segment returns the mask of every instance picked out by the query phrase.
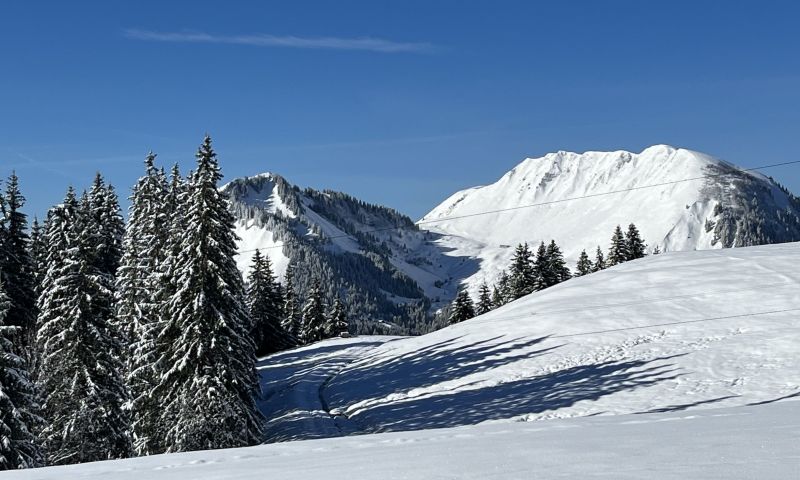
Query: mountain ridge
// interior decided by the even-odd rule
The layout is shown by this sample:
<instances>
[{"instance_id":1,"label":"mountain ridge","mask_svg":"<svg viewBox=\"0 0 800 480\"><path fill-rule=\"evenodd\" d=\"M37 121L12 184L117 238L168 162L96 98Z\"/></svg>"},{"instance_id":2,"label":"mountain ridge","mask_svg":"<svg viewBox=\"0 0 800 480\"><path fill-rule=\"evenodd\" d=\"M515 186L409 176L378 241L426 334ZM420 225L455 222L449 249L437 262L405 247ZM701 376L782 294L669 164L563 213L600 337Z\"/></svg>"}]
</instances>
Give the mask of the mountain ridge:
<instances>
[{"instance_id":1,"label":"mountain ridge","mask_svg":"<svg viewBox=\"0 0 800 480\"><path fill-rule=\"evenodd\" d=\"M241 269L247 272L251 251L259 247L269 254L280 278L293 258L301 271L301 294L311 276L321 276L329 286L328 297L355 293L356 301L368 306L349 312L384 325L379 330L368 328L360 333L394 333L425 330L431 319L429 313L449 303L462 283L474 296L481 282L494 283L510 262L515 243L557 240L571 264L583 248L592 254L597 246L606 248L614 226L636 223L652 251L657 247L663 251L718 248L800 240L800 200L769 177L745 170L701 152L657 144L638 153L625 151L553 152L537 158L526 158L492 184L467 188L451 195L417 222L393 208L366 203L349 194L327 190L301 189L277 174L268 172L233 180L221 188L231 196L231 208L237 218ZM508 209L488 215L481 212Z\"/></svg>"}]
</instances>

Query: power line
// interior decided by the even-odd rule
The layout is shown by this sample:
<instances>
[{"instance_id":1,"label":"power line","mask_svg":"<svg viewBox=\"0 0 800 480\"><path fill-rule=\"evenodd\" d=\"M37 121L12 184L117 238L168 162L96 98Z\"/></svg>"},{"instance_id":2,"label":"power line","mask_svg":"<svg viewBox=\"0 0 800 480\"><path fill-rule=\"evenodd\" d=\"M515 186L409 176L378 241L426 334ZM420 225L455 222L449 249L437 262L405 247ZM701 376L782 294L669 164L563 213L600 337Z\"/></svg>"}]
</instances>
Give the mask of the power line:
<instances>
[{"instance_id":1,"label":"power line","mask_svg":"<svg viewBox=\"0 0 800 480\"><path fill-rule=\"evenodd\" d=\"M416 222L416 226L474 217L501 213L534 207L554 204L627 192L676 184L686 182L725 176L734 173L755 171L789 165L799 164L800 160L770 164L743 169L737 168L735 172L728 172L694 177L633 187L605 192L591 194L523 205L468 214L450 216ZM376 233L397 230L404 230L410 228L403 226L393 226L360 231L361 234ZM245 253L276 248L282 248L284 244L237 251L237 255ZM344 238L349 238L356 240L351 234L343 234L323 237L329 240ZM297 240L290 238L281 242L291 242Z\"/></svg>"}]
</instances>

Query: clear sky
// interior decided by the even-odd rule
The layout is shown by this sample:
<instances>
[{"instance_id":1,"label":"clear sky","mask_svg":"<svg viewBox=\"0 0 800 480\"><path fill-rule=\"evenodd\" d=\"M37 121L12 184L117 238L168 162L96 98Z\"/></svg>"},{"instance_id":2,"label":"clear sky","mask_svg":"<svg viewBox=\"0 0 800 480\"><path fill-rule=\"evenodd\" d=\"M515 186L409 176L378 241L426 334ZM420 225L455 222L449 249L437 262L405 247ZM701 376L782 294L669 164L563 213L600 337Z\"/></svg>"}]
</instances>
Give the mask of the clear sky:
<instances>
[{"instance_id":1,"label":"clear sky","mask_svg":"<svg viewBox=\"0 0 800 480\"><path fill-rule=\"evenodd\" d=\"M640 149L659 142L700 150L746 167L796 159L800 119L800 6L795 2L748 1L551 1L339 0L335 1L182 2L174 1L7 1L0 11L0 175L17 169L32 214L41 214L61 199L68 183L84 189L98 169L125 195L141 172L143 155L151 148L165 165L180 162L187 170L205 131L213 136L227 179L271 170L302 186L338 189L418 217L459 188L492 182L524 158L558 150ZM800 194L800 170L789 167L768 172Z\"/></svg>"}]
</instances>

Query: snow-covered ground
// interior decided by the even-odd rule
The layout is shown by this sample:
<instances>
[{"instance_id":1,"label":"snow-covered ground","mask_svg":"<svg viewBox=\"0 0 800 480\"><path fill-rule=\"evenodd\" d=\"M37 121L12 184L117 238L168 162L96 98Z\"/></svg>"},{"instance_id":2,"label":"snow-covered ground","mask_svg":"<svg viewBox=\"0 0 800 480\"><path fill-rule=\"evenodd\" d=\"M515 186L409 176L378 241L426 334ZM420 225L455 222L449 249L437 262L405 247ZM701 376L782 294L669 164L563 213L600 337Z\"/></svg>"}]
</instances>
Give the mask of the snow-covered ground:
<instances>
[{"instance_id":1,"label":"snow-covered ground","mask_svg":"<svg viewBox=\"0 0 800 480\"><path fill-rule=\"evenodd\" d=\"M342 369L325 387L330 409L369 432L437 428L513 419L538 420L559 417L636 413L744 405L800 395L800 269L800 243L745 248L669 253L633 261L535 293L485 315L423 336L385 343Z\"/></svg>"},{"instance_id":2,"label":"snow-covered ground","mask_svg":"<svg viewBox=\"0 0 800 480\"><path fill-rule=\"evenodd\" d=\"M759 406L699 411L582 418L530 423L523 422L281 443L238 449L194 452L17 472L3 472L3 478L54 480L91 480L302 479L351 480L461 479L500 480L540 478L545 479L686 479L723 480L740 479L795 479L800 468L800 402L795 401Z\"/></svg>"},{"instance_id":3,"label":"snow-covered ground","mask_svg":"<svg viewBox=\"0 0 800 480\"><path fill-rule=\"evenodd\" d=\"M261 407L268 419L269 441L313 439L232 450L169 455L12 474L22 478L135 478L144 474L154 478L500 478L793 478L800 469L800 316L800 243L746 248L669 253L634 261L538 292L485 315L424 336L411 338L369 337L330 340L268 357L259 363L265 395ZM359 433L382 433L325 439Z\"/></svg>"}]
</instances>

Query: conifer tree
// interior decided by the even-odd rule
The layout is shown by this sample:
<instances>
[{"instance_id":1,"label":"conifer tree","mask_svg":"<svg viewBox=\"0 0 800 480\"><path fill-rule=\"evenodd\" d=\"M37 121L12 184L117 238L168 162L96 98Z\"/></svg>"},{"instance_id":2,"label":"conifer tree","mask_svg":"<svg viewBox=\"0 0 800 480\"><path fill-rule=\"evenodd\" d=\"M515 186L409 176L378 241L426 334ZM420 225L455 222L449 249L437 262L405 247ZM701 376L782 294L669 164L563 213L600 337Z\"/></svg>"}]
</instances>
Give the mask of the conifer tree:
<instances>
[{"instance_id":1,"label":"conifer tree","mask_svg":"<svg viewBox=\"0 0 800 480\"><path fill-rule=\"evenodd\" d=\"M46 247L44 237L44 227L40 225L37 218L34 217L31 228L30 239L30 245L29 249L33 270L34 296L34 304L40 293L40 287L46 268Z\"/></svg>"},{"instance_id":2,"label":"conifer tree","mask_svg":"<svg viewBox=\"0 0 800 480\"><path fill-rule=\"evenodd\" d=\"M449 319L451 324L459 323L472 318L475 316L473 301L465 288L460 288L458 293L452 305Z\"/></svg>"},{"instance_id":3,"label":"conifer tree","mask_svg":"<svg viewBox=\"0 0 800 480\"><path fill-rule=\"evenodd\" d=\"M550 243L547 247L546 254L548 264L545 279L545 285L548 287L558 284L571 278L571 273L564 259L563 254L554 239Z\"/></svg>"},{"instance_id":4,"label":"conifer tree","mask_svg":"<svg viewBox=\"0 0 800 480\"><path fill-rule=\"evenodd\" d=\"M537 250L534 262L533 263L533 269L535 280L535 290L540 290L548 287L555 276L551 271L551 262L548 253L547 247L542 241Z\"/></svg>"},{"instance_id":5,"label":"conifer tree","mask_svg":"<svg viewBox=\"0 0 800 480\"><path fill-rule=\"evenodd\" d=\"M531 253L528 247L527 243L517 245L510 269L510 292L513 299L517 299L534 291L536 287L537 278L535 270L532 264Z\"/></svg>"},{"instance_id":6,"label":"conifer tree","mask_svg":"<svg viewBox=\"0 0 800 480\"><path fill-rule=\"evenodd\" d=\"M625 239L625 237L619 224L616 228L612 237L607 260L607 266L613 266L625 262L629 257L628 245Z\"/></svg>"},{"instance_id":7,"label":"conifer tree","mask_svg":"<svg viewBox=\"0 0 800 480\"><path fill-rule=\"evenodd\" d=\"M325 329L325 307L322 290L319 279L315 278L312 282L302 313L301 331L300 336L304 343L309 344L324 339Z\"/></svg>"},{"instance_id":8,"label":"conifer tree","mask_svg":"<svg viewBox=\"0 0 800 480\"><path fill-rule=\"evenodd\" d=\"M41 357L37 380L44 399L42 411L46 426L40 434L51 464L66 464L126 457L131 453L128 418L123 408L128 396L121 376L120 345L110 320L113 288L108 277L98 267L97 251L99 226L93 221L86 196L79 204L71 188L63 204L53 210L49 217L46 236L48 266L38 303L40 328L37 336Z\"/></svg>"},{"instance_id":9,"label":"conifer tree","mask_svg":"<svg viewBox=\"0 0 800 480\"><path fill-rule=\"evenodd\" d=\"M645 257L646 251L646 245L641 236L635 224L631 223L629 226L625 236L628 254L627 260L632 260Z\"/></svg>"},{"instance_id":10,"label":"conifer tree","mask_svg":"<svg viewBox=\"0 0 800 480\"><path fill-rule=\"evenodd\" d=\"M492 309L499 308L505 304L504 296L502 295L500 287L497 285L495 285L492 290Z\"/></svg>"},{"instance_id":11,"label":"conifer tree","mask_svg":"<svg viewBox=\"0 0 800 480\"><path fill-rule=\"evenodd\" d=\"M346 336L348 333L348 325L345 308L339 297L337 296L334 301L330 311L327 316L326 321L325 334L327 338Z\"/></svg>"},{"instance_id":12,"label":"conifer tree","mask_svg":"<svg viewBox=\"0 0 800 480\"><path fill-rule=\"evenodd\" d=\"M164 452L164 447L158 444L160 437L160 407L150 394L159 373L155 369L155 337L162 324L160 317L163 306L156 300L162 287L158 269L163 261L170 234L167 204L164 200L168 192L167 181L163 171L156 170L154 163L156 155L151 152L145 157L145 175L139 179L132 192L129 219L122 243L123 254L121 259L116 281L117 294L116 298L117 326L126 344L126 381L130 394L131 425L134 448L138 456Z\"/></svg>"},{"instance_id":13,"label":"conifer tree","mask_svg":"<svg viewBox=\"0 0 800 480\"><path fill-rule=\"evenodd\" d=\"M575 276L578 277L586 275L594 271L594 266L584 248L579 256L576 267ZM599 253L602 254L602 251Z\"/></svg>"},{"instance_id":14,"label":"conifer tree","mask_svg":"<svg viewBox=\"0 0 800 480\"><path fill-rule=\"evenodd\" d=\"M487 313L493 309L493 305L492 296L489 288L485 281L480 285L479 292L478 301L475 307L475 311L476 315L481 315Z\"/></svg>"},{"instance_id":15,"label":"conifer tree","mask_svg":"<svg viewBox=\"0 0 800 480\"><path fill-rule=\"evenodd\" d=\"M210 137L206 136L197 154L197 170L191 175L182 200L182 229L177 234L180 247L167 255L178 255L173 263L175 290L166 305L168 318L156 337L157 368L161 373L152 395L160 402L166 452L239 447L253 444L261 440L263 421L253 398L260 394L253 341L249 335L252 325L246 313L244 285L234 259L236 252L236 237L233 231L234 219L228 208L228 199L217 187L221 175Z\"/></svg>"},{"instance_id":16,"label":"conifer tree","mask_svg":"<svg viewBox=\"0 0 800 480\"><path fill-rule=\"evenodd\" d=\"M265 355L289 348L294 344L291 337L281 326L283 298L277 288L269 256L263 256L257 249L252 258L252 265L247 287L248 307L253 323L252 336L256 345L256 352L259 357Z\"/></svg>"},{"instance_id":17,"label":"conifer tree","mask_svg":"<svg viewBox=\"0 0 800 480\"><path fill-rule=\"evenodd\" d=\"M35 365L35 337L36 323L34 262L30 255L29 245L30 239L27 233L27 216L20 211L25 201L19 189L18 178L13 172L8 179L4 198L0 204L2 211L0 217L0 274L0 280L4 283L9 302L9 307L5 321L7 325L18 327L15 331L12 341L16 354L22 357L30 365Z\"/></svg>"},{"instance_id":18,"label":"conifer tree","mask_svg":"<svg viewBox=\"0 0 800 480\"><path fill-rule=\"evenodd\" d=\"M6 324L6 318L12 305L0 281L0 470L11 470L44 466L44 458L33 431L43 422L37 414L39 402L35 387L31 381L24 359L17 355L12 345L12 340L19 337L16 332L20 327Z\"/></svg>"},{"instance_id":19,"label":"conifer tree","mask_svg":"<svg viewBox=\"0 0 800 480\"><path fill-rule=\"evenodd\" d=\"M294 285L294 266L290 263L287 268L285 276L285 284L283 287L283 318L281 324L282 328L291 335L295 339L295 343L300 340L300 310Z\"/></svg>"},{"instance_id":20,"label":"conifer tree","mask_svg":"<svg viewBox=\"0 0 800 480\"><path fill-rule=\"evenodd\" d=\"M118 198L113 186L106 184L99 171L88 194L88 208L98 230L96 239L100 242L96 245L98 266L101 272L110 275L115 275L122 255L122 241L125 229Z\"/></svg>"},{"instance_id":21,"label":"conifer tree","mask_svg":"<svg viewBox=\"0 0 800 480\"><path fill-rule=\"evenodd\" d=\"M593 268L593 272L599 271L607 268L607 266L603 251L600 246L597 246L595 259Z\"/></svg>"},{"instance_id":22,"label":"conifer tree","mask_svg":"<svg viewBox=\"0 0 800 480\"><path fill-rule=\"evenodd\" d=\"M513 295L512 287L510 277L507 272L503 270L496 286L496 291L497 295L493 295L493 302L494 308L498 308L515 299Z\"/></svg>"}]
</instances>

